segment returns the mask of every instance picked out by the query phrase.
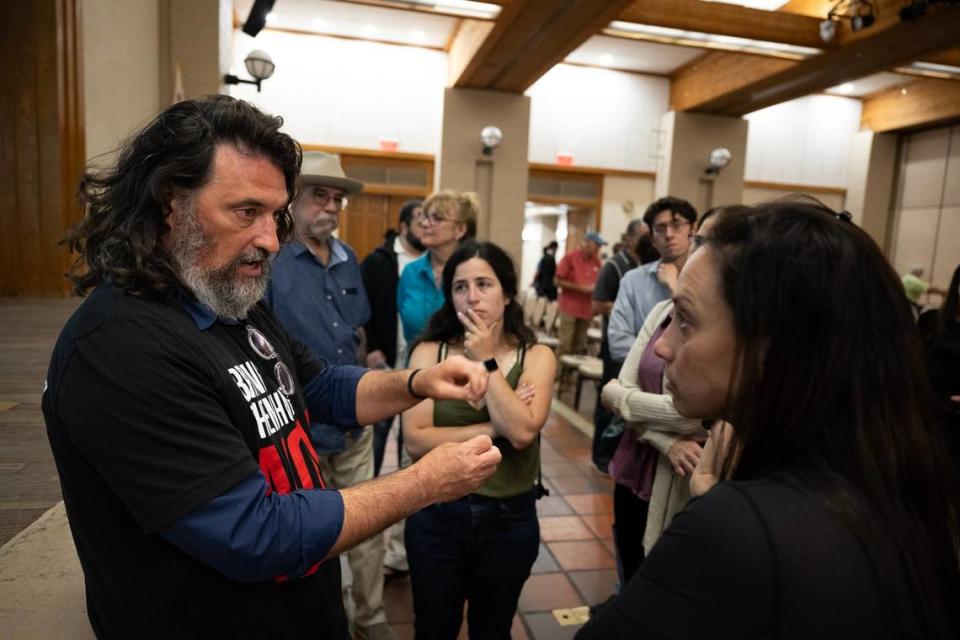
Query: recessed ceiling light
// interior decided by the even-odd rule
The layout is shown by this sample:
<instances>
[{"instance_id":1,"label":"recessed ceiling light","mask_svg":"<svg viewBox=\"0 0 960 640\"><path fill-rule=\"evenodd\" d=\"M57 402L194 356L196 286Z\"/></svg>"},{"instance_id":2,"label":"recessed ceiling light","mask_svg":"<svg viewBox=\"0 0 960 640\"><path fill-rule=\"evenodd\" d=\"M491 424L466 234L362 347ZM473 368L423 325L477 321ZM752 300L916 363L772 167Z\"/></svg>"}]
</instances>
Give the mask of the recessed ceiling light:
<instances>
[{"instance_id":1,"label":"recessed ceiling light","mask_svg":"<svg viewBox=\"0 0 960 640\"><path fill-rule=\"evenodd\" d=\"M375 36L378 30L376 26L372 24L367 24L362 28L364 34L368 36Z\"/></svg>"},{"instance_id":2,"label":"recessed ceiling light","mask_svg":"<svg viewBox=\"0 0 960 640\"><path fill-rule=\"evenodd\" d=\"M313 28L317 29L322 30L326 29L328 25L327 21L323 18L317 18L312 21Z\"/></svg>"},{"instance_id":3,"label":"recessed ceiling light","mask_svg":"<svg viewBox=\"0 0 960 640\"><path fill-rule=\"evenodd\" d=\"M854 90L854 86L851 82L847 82L835 87L834 91L838 93L847 94L851 94Z\"/></svg>"},{"instance_id":4,"label":"recessed ceiling light","mask_svg":"<svg viewBox=\"0 0 960 640\"><path fill-rule=\"evenodd\" d=\"M804 59L822 52L820 49L779 43L669 28L622 21L613 21L601 32L605 34L642 40L695 47L700 46L708 48L755 53L797 60Z\"/></svg>"},{"instance_id":5,"label":"recessed ceiling light","mask_svg":"<svg viewBox=\"0 0 960 640\"><path fill-rule=\"evenodd\" d=\"M612 65L614 59L611 54L605 53L600 56L600 63L603 65L608 66Z\"/></svg>"},{"instance_id":6,"label":"recessed ceiling light","mask_svg":"<svg viewBox=\"0 0 960 640\"><path fill-rule=\"evenodd\" d=\"M909 93L908 92L907 88L902 88L900 92L901 96L905 96Z\"/></svg>"},{"instance_id":7,"label":"recessed ceiling light","mask_svg":"<svg viewBox=\"0 0 960 640\"><path fill-rule=\"evenodd\" d=\"M413 30L410 36L412 41L417 44L424 44L426 41L426 36L424 32L420 30Z\"/></svg>"}]
</instances>

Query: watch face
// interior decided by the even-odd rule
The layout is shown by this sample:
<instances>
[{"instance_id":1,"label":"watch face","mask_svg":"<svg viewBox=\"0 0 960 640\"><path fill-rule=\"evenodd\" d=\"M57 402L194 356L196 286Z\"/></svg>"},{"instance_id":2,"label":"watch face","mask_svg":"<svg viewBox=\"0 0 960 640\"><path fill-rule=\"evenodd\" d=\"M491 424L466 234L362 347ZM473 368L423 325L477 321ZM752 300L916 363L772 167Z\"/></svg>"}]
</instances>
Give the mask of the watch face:
<instances>
[{"instance_id":1,"label":"watch face","mask_svg":"<svg viewBox=\"0 0 960 640\"><path fill-rule=\"evenodd\" d=\"M496 371L499 367L495 358L492 358L484 361L484 365L487 371L490 372Z\"/></svg>"}]
</instances>

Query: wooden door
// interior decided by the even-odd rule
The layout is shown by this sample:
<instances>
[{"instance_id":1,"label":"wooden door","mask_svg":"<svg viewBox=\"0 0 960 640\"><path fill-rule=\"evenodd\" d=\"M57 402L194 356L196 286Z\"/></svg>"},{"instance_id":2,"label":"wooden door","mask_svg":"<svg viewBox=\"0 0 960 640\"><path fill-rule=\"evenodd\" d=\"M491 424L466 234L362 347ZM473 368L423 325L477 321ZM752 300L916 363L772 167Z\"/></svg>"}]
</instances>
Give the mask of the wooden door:
<instances>
[{"instance_id":1,"label":"wooden door","mask_svg":"<svg viewBox=\"0 0 960 640\"><path fill-rule=\"evenodd\" d=\"M360 261L382 243L386 230L391 227L390 202L390 197L386 195L368 194L360 193L349 198L349 205L341 214L339 238L353 248Z\"/></svg>"}]
</instances>

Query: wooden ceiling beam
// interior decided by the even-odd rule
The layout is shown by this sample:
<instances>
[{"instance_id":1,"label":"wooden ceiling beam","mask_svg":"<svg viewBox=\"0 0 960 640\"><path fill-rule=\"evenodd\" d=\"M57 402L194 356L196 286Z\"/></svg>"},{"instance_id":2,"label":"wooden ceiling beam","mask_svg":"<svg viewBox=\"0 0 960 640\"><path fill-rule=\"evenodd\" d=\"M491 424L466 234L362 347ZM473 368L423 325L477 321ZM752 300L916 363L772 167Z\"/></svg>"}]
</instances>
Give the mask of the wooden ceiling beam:
<instances>
[{"instance_id":1,"label":"wooden ceiling beam","mask_svg":"<svg viewBox=\"0 0 960 640\"><path fill-rule=\"evenodd\" d=\"M864 100L861 121L862 128L880 132L906 130L960 121L960 82L948 80L922 79L903 88L896 88L880 92Z\"/></svg>"},{"instance_id":2,"label":"wooden ceiling beam","mask_svg":"<svg viewBox=\"0 0 960 640\"><path fill-rule=\"evenodd\" d=\"M521 93L590 37L615 19L634 0L513 0L504 5L492 28L475 49L473 54L455 75L453 86ZM451 51L459 47L455 41Z\"/></svg>"},{"instance_id":3,"label":"wooden ceiling beam","mask_svg":"<svg viewBox=\"0 0 960 640\"><path fill-rule=\"evenodd\" d=\"M688 63L673 74L670 87L670 106L672 110L681 111L706 110L704 106L725 95L733 94L774 75L797 66L797 62L778 58L764 57L741 53L711 52Z\"/></svg>"},{"instance_id":4,"label":"wooden ceiling beam","mask_svg":"<svg viewBox=\"0 0 960 640\"><path fill-rule=\"evenodd\" d=\"M951 66L960 67L960 47L953 47L925 56L923 61L926 62Z\"/></svg>"},{"instance_id":5,"label":"wooden ceiling beam","mask_svg":"<svg viewBox=\"0 0 960 640\"><path fill-rule=\"evenodd\" d=\"M794 63L783 61L781 69L767 63L770 72L765 76L759 62L748 63L749 57L742 54L712 53L679 70L674 76L671 88L671 107L675 109L739 116L768 106L823 90L836 85L921 58L926 54L955 44L960 30L960 8L941 7L939 11L930 11L914 23L897 22L885 29L874 30L868 35L837 49ZM729 71L719 76L711 72L717 68Z\"/></svg>"},{"instance_id":6,"label":"wooden ceiling beam","mask_svg":"<svg viewBox=\"0 0 960 640\"><path fill-rule=\"evenodd\" d=\"M827 47L819 37L819 24L821 20L810 16L754 9L739 5L693 0L636 0L618 16L617 20L647 25L774 42L821 49Z\"/></svg>"}]
</instances>

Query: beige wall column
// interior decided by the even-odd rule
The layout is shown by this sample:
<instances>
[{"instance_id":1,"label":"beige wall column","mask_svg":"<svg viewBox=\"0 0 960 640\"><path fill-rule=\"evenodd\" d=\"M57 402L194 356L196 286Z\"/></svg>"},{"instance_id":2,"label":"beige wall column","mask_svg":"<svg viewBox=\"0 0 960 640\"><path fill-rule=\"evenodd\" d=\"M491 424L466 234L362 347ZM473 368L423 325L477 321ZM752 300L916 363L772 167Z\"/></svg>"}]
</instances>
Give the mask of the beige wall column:
<instances>
[{"instance_id":1,"label":"beige wall column","mask_svg":"<svg viewBox=\"0 0 960 640\"><path fill-rule=\"evenodd\" d=\"M856 133L850 148L847 191L845 205L856 223L864 229L889 256L891 239L890 235L892 203L897 155L897 133L877 133L867 130Z\"/></svg>"},{"instance_id":2,"label":"beige wall column","mask_svg":"<svg viewBox=\"0 0 960 640\"><path fill-rule=\"evenodd\" d=\"M436 165L438 188L459 191L475 191L479 194L481 213L478 222L478 238L495 242L511 254L519 268L521 257L521 235L524 223L524 205L527 195L530 98L523 95L481 90L449 88L445 90L442 136L439 155ZM489 156L483 155L479 132L487 125L497 126L503 131L503 143Z\"/></svg>"},{"instance_id":3,"label":"beige wall column","mask_svg":"<svg viewBox=\"0 0 960 640\"><path fill-rule=\"evenodd\" d=\"M154 117L159 109L169 104L173 88L160 95L158 78L159 34L159 13L158 0L129 0L119 3L112 0L85 0L82 7L85 120L87 160L94 159L97 165L108 166L114 158L112 153L128 135Z\"/></svg>"},{"instance_id":4,"label":"beige wall column","mask_svg":"<svg viewBox=\"0 0 960 640\"><path fill-rule=\"evenodd\" d=\"M223 76L229 61L229 40L224 40L232 35L232 30L229 26L231 0L159 0L160 32L160 54L159 93L162 108L170 105L174 90L175 69L178 62L181 67L185 97L190 98L221 93Z\"/></svg>"},{"instance_id":5,"label":"beige wall column","mask_svg":"<svg viewBox=\"0 0 960 640\"><path fill-rule=\"evenodd\" d=\"M655 197L662 197L668 195L683 198L690 201L700 213L713 206L741 203L743 196L743 186L748 122L742 118L671 111L662 116L661 127L664 133L664 140L655 188ZM731 152L732 158L728 166L714 176L707 176L705 172L710 152L719 147L725 147Z\"/></svg>"}]
</instances>

